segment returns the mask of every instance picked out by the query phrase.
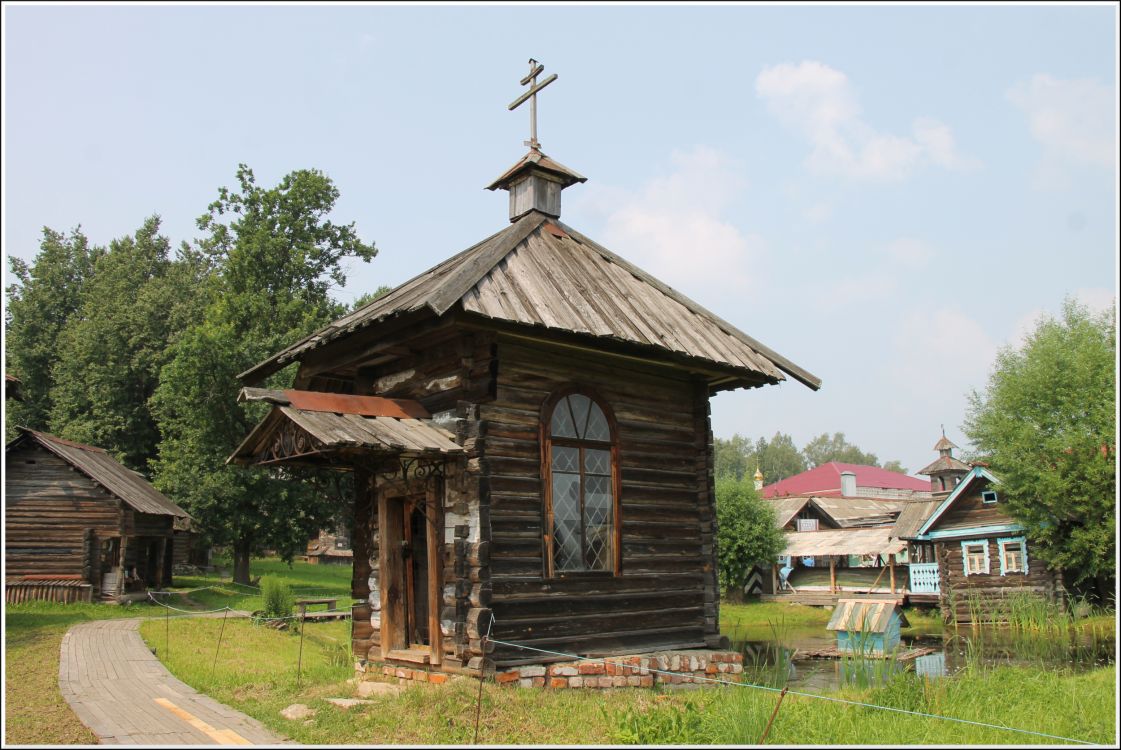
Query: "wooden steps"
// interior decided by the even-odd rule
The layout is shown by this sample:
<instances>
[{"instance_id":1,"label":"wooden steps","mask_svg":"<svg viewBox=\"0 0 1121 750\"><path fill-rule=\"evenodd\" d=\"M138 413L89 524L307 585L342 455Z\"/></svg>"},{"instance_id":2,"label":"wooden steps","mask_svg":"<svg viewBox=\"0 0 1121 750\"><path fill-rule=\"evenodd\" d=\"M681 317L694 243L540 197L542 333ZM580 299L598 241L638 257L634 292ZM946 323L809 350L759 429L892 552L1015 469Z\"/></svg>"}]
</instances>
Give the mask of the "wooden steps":
<instances>
[{"instance_id":1,"label":"wooden steps","mask_svg":"<svg viewBox=\"0 0 1121 750\"><path fill-rule=\"evenodd\" d=\"M418 664L429 664L431 655L426 646L424 649L397 649L389 651L386 658L392 661L400 661Z\"/></svg>"}]
</instances>

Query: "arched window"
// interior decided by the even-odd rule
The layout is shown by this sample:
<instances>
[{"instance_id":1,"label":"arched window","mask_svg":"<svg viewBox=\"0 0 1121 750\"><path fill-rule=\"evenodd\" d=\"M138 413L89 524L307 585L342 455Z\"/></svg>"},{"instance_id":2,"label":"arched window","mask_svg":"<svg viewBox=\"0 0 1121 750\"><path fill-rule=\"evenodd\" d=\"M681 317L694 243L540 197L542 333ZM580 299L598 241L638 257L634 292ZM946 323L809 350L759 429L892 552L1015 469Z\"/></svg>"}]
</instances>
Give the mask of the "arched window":
<instances>
[{"instance_id":1,"label":"arched window","mask_svg":"<svg viewBox=\"0 0 1121 750\"><path fill-rule=\"evenodd\" d=\"M547 402L543 415L543 477L545 481L547 569L549 576L575 572L617 572L618 563L617 472L617 450L612 418L600 402L587 393L569 390L559 393Z\"/></svg>"}]
</instances>

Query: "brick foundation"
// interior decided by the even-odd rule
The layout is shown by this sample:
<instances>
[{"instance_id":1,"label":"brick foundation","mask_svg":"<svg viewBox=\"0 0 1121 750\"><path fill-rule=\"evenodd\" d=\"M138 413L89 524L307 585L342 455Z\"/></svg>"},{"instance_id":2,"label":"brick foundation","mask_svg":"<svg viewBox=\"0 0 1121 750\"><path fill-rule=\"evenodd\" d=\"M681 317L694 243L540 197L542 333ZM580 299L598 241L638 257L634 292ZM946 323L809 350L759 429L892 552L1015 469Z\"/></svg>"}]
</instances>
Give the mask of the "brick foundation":
<instances>
[{"instance_id":1,"label":"brick foundation","mask_svg":"<svg viewBox=\"0 0 1121 750\"><path fill-rule=\"evenodd\" d=\"M601 660L562 662L545 665L527 665L495 672L494 680L498 685L528 688L561 689L611 689L615 688L690 685L714 685L713 680L737 681L743 670L742 654L726 651L686 650L611 657L605 657ZM382 675L399 679L440 684L447 682L449 675L440 672L399 666L369 664L367 670L375 673L379 668Z\"/></svg>"}]
</instances>

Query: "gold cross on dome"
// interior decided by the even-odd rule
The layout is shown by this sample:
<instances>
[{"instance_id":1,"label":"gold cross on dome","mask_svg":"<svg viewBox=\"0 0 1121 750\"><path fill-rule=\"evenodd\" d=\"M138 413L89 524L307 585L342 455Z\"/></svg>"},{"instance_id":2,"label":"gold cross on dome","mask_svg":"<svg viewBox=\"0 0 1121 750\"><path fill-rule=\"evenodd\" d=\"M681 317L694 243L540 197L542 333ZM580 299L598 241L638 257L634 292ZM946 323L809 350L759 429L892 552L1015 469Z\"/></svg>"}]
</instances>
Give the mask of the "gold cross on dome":
<instances>
[{"instance_id":1,"label":"gold cross on dome","mask_svg":"<svg viewBox=\"0 0 1121 750\"><path fill-rule=\"evenodd\" d=\"M522 95L508 106L508 110L512 111L528 100L531 104L530 111L530 140L523 143L532 149L539 150L540 143L537 139L537 93L558 78L556 74L551 75L539 84L536 77L544 71L544 66L533 59L529 59L530 73L520 81L521 86L530 85L529 89Z\"/></svg>"}]
</instances>

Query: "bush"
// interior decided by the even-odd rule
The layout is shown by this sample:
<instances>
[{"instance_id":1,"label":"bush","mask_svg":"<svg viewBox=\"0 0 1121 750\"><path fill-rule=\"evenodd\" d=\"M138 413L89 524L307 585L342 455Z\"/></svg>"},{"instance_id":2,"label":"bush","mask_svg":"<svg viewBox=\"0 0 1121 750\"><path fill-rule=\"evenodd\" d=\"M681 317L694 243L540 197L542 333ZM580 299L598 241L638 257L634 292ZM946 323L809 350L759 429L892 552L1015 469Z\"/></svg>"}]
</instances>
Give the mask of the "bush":
<instances>
[{"instance_id":1,"label":"bush","mask_svg":"<svg viewBox=\"0 0 1121 750\"><path fill-rule=\"evenodd\" d=\"M785 547L783 532L778 528L773 508L759 498L752 483L745 479L721 478L716 481L718 569L719 584L726 593L741 593L753 568L758 565L770 566Z\"/></svg>"},{"instance_id":2,"label":"bush","mask_svg":"<svg viewBox=\"0 0 1121 750\"><path fill-rule=\"evenodd\" d=\"M269 577L264 577L261 582L262 595L264 600L263 617L268 618L284 618L292 616L295 604L295 597L289 584L280 579Z\"/></svg>"}]
</instances>

